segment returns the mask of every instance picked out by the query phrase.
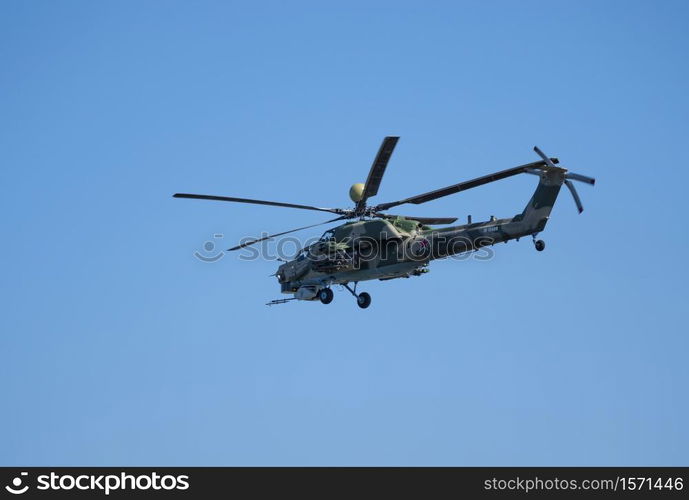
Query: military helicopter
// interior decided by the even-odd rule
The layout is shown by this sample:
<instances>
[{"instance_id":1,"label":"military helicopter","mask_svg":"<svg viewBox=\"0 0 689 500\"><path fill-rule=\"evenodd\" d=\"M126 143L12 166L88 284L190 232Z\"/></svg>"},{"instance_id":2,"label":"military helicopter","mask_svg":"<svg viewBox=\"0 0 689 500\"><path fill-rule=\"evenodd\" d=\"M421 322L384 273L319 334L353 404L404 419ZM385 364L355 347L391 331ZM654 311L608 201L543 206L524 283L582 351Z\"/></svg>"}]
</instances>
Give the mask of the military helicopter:
<instances>
[{"instance_id":1,"label":"military helicopter","mask_svg":"<svg viewBox=\"0 0 689 500\"><path fill-rule=\"evenodd\" d=\"M259 242L321 225L348 221L326 231L318 241L300 250L295 258L280 265L275 274L283 292L293 297L270 301L267 305L281 304L292 300L332 302L334 296L332 285L341 285L354 296L359 307L365 309L371 304L371 296L366 292L357 293L357 283L373 279L386 280L419 276L426 273L431 260L476 250L488 245L531 236L537 251L544 251L545 243L536 237L545 227L556 199L563 184L570 190L579 213L584 210L572 180L595 185L595 179L574 173L557 166L559 159L545 155L538 147L533 147L541 160L396 201L369 206L368 200L377 194L385 171L399 137L389 136L384 138L365 182L352 185L348 194L355 204L353 208L326 208L297 204L222 196L176 193L173 197L267 205L333 213L338 217L324 222L245 241L227 250L234 251ZM540 178L536 189L523 211L511 218L498 219L491 217L488 221L472 223L470 215L465 225L446 226L455 222L457 217L421 217L394 215L385 211L406 204L421 204L522 173L534 174ZM434 228L434 224L447 227Z\"/></svg>"}]
</instances>

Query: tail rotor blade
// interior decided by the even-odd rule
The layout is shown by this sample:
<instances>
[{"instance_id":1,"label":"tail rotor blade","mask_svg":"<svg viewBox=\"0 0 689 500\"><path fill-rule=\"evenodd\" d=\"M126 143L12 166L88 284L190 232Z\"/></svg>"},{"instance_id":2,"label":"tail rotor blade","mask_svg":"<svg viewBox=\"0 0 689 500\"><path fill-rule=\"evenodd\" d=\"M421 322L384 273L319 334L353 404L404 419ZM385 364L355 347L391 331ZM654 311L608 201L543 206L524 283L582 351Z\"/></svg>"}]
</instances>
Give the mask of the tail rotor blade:
<instances>
[{"instance_id":1,"label":"tail rotor blade","mask_svg":"<svg viewBox=\"0 0 689 500\"><path fill-rule=\"evenodd\" d=\"M593 178L578 174L569 172L565 175L565 178L574 180L590 184L591 185L595 185L595 178Z\"/></svg>"},{"instance_id":2,"label":"tail rotor blade","mask_svg":"<svg viewBox=\"0 0 689 500\"><path fill-rule=\"evenodd\" d=\"M564 182L570 191L573 197L577 207L579 213L582 213L584 209L580 199L576 190L573 184L570 180L565 180Z\"/></svg>"},{"instance_id":3,"label":"tail rotor blade","mask_svg":"<svg viewBox=\"0 0 689 500\"><path fill-rule=\"evenodd\" d=\"M534 146L534 150L543 160L546 164L547 165L552 168L556 168L554 163L552 162L550 158L545 155L537 146Z\"/></svg>"}]
</instances>

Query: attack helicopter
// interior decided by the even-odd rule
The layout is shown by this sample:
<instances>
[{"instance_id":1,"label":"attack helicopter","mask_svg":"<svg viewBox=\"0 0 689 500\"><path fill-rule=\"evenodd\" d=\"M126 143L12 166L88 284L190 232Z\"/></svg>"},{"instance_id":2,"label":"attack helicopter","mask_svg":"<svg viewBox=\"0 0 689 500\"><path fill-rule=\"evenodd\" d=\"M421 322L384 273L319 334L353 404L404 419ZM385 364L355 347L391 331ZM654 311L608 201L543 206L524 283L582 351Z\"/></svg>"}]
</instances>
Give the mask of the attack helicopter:
<instances>
[{"instance_id":1,"label":"attack helicopter","mask_svg":"<svg viewBox=\"0 0 689 500\"><path fill-rule=\"evenodd\" d=\"M357 292L357 283L370 280L389 280L427 274L430 261L480 249L486 246L531 235L536 251L544 251L545 243L536 236L544 230L557 197L563 184L569 189L580 214L584 209L572 180L594 185L596 179L571 172L560 166L558 158L546 156L537 146L533 148L541 160L518 166L418 195L391 202L369 205L368 200L377 195L384 174L399 137L389 136L384 138L365 182L352 185L349 194L354 206L350 208L325 208L299 204L212 195L175 193L174 198L182 198L244 203L327 212L338 216L327 221L241 242L227 251L234 251L273 238L322 225L347 221L326 231L319 240L300 250L294 259L282 262L275 274L283 293L293 297L271 300L267 305L279 304L294 300L313 301L330 304L334 297L332 285L341 285L354 296L359 307L365 309L371 304L371 296L366 292ZM457 217L417 217L389 214L387 210L405 204L418 205L522 173L536 175L540 179L535 191L522 212L512 217L472 223L470 215L465 225L447 226L457 221Z\"/></svg>"}]
</instances>

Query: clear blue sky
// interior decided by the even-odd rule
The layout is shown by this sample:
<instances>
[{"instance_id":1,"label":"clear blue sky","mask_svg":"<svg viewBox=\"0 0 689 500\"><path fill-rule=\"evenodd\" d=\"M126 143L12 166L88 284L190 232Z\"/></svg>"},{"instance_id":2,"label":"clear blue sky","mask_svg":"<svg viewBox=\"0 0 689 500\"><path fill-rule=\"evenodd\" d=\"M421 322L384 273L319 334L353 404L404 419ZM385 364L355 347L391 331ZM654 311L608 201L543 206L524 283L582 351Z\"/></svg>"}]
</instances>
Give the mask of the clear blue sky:
<instances>
[{"instance_id":1,"label":"clear blue sky","mask_svg":"<svg viewBox=\"0 0 689 500\"><path fill-rule=\"evenodd\" d=\"M350 2L326 5L321 2L6 2L0 3L0 210L2 278L0 285L0 465L687 465L689 461L687 282L689 168L685 157L689 126L687 2ZM191 255L217 232L223 249L248 235L306 225L328 218L306 211L171 199L176 191L232 195L329 206L348 206L348 186L363 180L384 135L401 135L377 199L386 202L534 160L535 143L574 171L597 177L596 188L578 185L586 210L579 216L567 192L560 197L544 234L547 250L538 254L529 240L497 246L492 261L438 261L424 277L361 285L373 296L373 306L362 312L347 293L337 292L333 304L293 303L268 309L263 303L280 296L272 261L241 262L234 254L207 265ZM485 218L520 213L537 181L525 175L414 208L415 215Z\"/></svg>"}]
</instances>

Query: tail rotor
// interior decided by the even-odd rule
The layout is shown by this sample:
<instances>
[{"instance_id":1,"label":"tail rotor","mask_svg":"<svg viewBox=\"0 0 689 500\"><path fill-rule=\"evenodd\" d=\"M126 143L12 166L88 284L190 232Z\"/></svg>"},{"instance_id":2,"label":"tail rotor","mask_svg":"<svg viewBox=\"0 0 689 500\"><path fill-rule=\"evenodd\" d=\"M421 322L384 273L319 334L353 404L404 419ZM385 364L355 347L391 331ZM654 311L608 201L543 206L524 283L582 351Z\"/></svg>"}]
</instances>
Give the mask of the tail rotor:
<instances>
[{"instance_id":1,"label":"tail rotor","mask_svg":"<svg viewBox=\"0 0 689 500\"><path fill-rule=\"evenodd\" d=\"M564 183L571 193L577 207L578 212L582 213L584 209L581 200L573 183L571 182L572 180L585 183L591 185L595 185L595 179L587 176L570 172L561 167L557 167L551 159L546 155L536 146L534 146L534 150L543 160L546 165L540 168L529 169L527 172L539 175L541 170L548 169L558 169L564 171Z\"/></svg>"}]
</instances>

